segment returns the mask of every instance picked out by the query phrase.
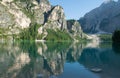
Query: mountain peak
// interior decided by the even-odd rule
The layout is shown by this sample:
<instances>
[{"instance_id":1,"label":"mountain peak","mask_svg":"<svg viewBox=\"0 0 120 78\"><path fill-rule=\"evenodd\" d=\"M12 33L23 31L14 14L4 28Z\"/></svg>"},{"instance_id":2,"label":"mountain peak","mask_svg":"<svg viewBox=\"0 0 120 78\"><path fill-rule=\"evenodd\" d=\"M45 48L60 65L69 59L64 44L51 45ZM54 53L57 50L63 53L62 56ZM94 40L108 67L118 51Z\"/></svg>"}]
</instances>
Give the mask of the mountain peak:
<instances>
[{"instance_id":1,"label":"mountain peak","mask_svg":"<svg viewBox=\"0 0 120 78\"><path fill-rule=\"evenodd\" d=\"M107 1L103 0L106 1L98 7L91 11L86 14L85 14L84 18L80 19L81 26L84 32L91 33L102 33L106 32L111 33L115 31L115 30L120 28L120 21L119 23L120 17L120 0L116 1L118 0L105 0Z\"/></svg>"},{"instance_id":2,"label":"mountain peak","mask_svg":"<svg viewBox=\"0 0 120 78\"><path fill-rule=\"evenodd\" d=\"M106 0L102 3L106 4L114 1L115 0Z\"/></svg>"}]
</instances>

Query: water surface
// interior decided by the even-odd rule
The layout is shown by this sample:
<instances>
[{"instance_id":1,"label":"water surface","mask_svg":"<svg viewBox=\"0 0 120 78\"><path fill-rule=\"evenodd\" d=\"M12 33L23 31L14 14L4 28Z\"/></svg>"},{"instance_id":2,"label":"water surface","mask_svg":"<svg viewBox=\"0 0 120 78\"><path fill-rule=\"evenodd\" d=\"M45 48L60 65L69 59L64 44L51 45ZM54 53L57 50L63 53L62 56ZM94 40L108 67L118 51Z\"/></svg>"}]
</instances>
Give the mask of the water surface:
<instances>
[{"instance_id":1,"label":"water surface","mask_svg":"<svg viewBox=\"0 0 120 78\"><path fill-rule=\"evenodd\" d=\"M0 78L120 78L120 46L115 44L109 43L101 43L96 45L91 45L91 47L89 43L70 43L66 42L62 43L50 42L45 43L41 42L37 43L31 42L14 42L16 43L10 42L1 42L0 45Z\"/></svg>"}]
</instances>

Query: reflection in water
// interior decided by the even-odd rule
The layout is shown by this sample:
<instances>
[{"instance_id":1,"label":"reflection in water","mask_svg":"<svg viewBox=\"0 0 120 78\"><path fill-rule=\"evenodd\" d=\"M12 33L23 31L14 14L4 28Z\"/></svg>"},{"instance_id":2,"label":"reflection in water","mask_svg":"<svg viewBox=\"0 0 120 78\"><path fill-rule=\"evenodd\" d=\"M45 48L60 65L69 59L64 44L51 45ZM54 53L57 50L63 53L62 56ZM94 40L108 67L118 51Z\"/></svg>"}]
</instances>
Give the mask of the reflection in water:
<instances>
[{"instance_id":1,"label":"reflection in water","mask_svg":"<svg viewBox=\"0 0 120 78\"><path fill-rule=\"evenodd\" d=\"M112 44L113 48L113 49L115 53L120 54L120 43L114 43Z\"/></svg>"},{"instance_id":2,"label":"reflection in water","mask_svg":"<svg viewBox=\"0 0 120 78\"><path fill-rule=\"evenodd\" d=\"M15 43L1 43L0 46L0 78L81 78L118 78L120 77L119 73L120 75L120 55L116 53L119 52L119 48L115 45L113 45L113 50L109 43L107 44L101 44L95 47L95 46L91 48L89 47L85 47L87 46L86 44L72 43L64 42L66 43L56 43L50 42L46 43L42 42L37 43L33 42L19 42ZM92 72L91 69L99 69L103 71L99 73Z\"/></svg>"}]
</instances>

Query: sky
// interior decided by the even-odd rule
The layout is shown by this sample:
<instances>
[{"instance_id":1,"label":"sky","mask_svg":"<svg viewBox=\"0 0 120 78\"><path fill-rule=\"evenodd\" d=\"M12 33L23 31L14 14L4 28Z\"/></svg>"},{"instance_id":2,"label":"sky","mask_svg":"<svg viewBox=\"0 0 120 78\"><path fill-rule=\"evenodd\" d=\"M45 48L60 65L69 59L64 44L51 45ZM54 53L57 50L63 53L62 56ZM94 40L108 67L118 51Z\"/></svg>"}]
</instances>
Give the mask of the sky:
<instances>
[{"instance_id":1,"label":"sky","mask_svg":"<svg viewBox=\"0 0 120 78\"><path fill-rule=\"evenodd\" d=\"M76 19L77 20L81 17L83 17L86 13L99 6L105 1L110 1L108 0L49 0L52 6L53 5L59 5L63 7L65 13L66 19Z\"/></svg>"}]
</instances>

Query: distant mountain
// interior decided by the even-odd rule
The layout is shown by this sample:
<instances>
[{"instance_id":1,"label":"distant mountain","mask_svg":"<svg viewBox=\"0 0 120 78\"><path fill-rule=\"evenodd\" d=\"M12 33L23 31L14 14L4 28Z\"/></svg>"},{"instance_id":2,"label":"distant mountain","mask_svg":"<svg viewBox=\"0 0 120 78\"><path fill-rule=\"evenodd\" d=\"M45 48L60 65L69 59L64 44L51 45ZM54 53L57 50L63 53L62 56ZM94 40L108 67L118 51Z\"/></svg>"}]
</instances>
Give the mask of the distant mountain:
<instances>
[{"instance_id":1,"label":"distant mountain","mask_svg":"<svg viewBox=\"0 0 120 78\"><path fill-rule=\"evenodd\" d=\"M98 7L94 9L86 14L85 15L84 17L80 18L79 22L81 23L82 28L84 32L89 33L111 33L117 29L120 29L120 0L117 1L119 2L116 2L112 0L107 0L109 1L106 1L103 3Z\"/></svg>"}]
</instances>

